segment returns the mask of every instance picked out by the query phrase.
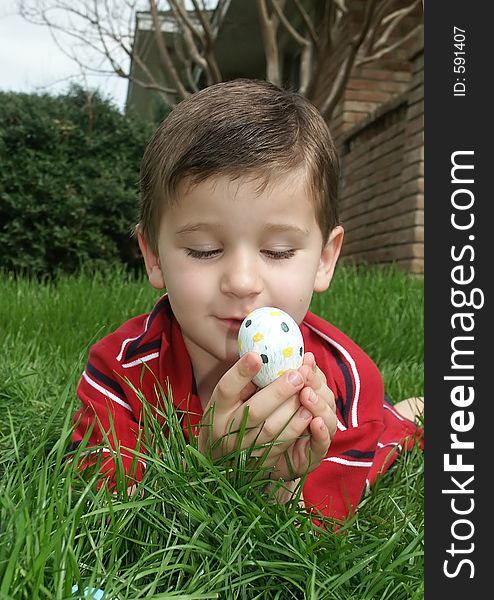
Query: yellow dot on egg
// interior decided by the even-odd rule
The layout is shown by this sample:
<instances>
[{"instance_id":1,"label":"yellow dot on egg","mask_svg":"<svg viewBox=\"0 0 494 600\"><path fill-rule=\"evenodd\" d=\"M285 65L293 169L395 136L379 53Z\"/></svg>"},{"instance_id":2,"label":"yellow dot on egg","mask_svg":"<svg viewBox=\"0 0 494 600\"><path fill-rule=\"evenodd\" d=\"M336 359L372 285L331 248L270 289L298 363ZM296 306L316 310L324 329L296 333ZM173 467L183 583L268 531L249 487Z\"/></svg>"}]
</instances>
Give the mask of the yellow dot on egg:
<instances>
[{"instance_id":1,"label":"yellow dot on egg","mask_svg":"<svg viewBox=\"0 0 494 600\"><path fill-rule=\"evenodd\" d=\"M242 351L242 341L240 338L238 341L238 347L240 354Z\"/></svg>"},{"instance_id":2,"label":"yellow dot on egg","mask_svg":"<svg viewBox=\"0 0 494 600\"><path fill-rule=\"evenodd\" d=\"M282 351L282 353L285 358L290 358L292 355L293 357L293 347L285 347Z\"/></svg>"},{"instance_id":3,"label":"yellow dot on egg","mask_svg":"<svg viewBox=\"0 0 494 600\"><path fill-rule=\"evenodd\" d=\"M288 371L288 369L284 369L286 370L281 370L277 372L276 376L279 377Z\"/></svg>"},{"instance_id":4,"label":"yellow dot on egg","mask_svg":"<svg viewBox=\"0 0 494 600\"><path fill-rule=\"evenodd\" d=\"M253 337L253 341L255 342L259 342L263 340L264 338L263 334L259 332L257 332Z\"/></svg>"},{"instance_id":5,"label":"yellow dot on egg","mask_svg":"<svg viewBox=\"0 0 494 600\"><path fill-rule=\"evenodd\" d=\"M269 316L273 316L273 317L282 315L280 311L272 310L274 311L270 311Z\"/></svg>"}]
</instances>

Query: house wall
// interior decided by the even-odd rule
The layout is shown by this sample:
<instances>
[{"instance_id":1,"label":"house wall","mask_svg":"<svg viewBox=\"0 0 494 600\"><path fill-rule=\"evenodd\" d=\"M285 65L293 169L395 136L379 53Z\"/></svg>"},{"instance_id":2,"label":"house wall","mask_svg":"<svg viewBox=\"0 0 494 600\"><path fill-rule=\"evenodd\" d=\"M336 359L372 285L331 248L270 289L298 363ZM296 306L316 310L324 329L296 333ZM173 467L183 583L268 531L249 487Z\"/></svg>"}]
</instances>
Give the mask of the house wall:
<instances>
[{"instance_id":1,"label":"house wall","mask_svg":"<svg viewBox=\"0 0 494 600\"><path fill-rule=\"evenodd\" d=\"M342 256L344 261L375 263L395 262L400 266L414 273L424 273L424 196L423 192L424 170L423 139L423 43L419 42L409 52L410 76L406 91L375 109L370 116L350 128L340 127L337 144L339 149L342 171L340 198L340 216L346 232Z\"/></svg>"},{"instance_id":2,"label":"house wall","mask_svg":"<svg viewBox=\"0 0 494 600\"><path fill-rule=\"evenodd\" d=\"M423 31L421 27L423 16L420 6L395 30L391 43L416 27L415 35L405 44L378 60L354 67L341 100L335 108L329 124L340 158L342 174L340 185L340 217L346 231L341 260L349 262L384 263L394 262L413 273L423 273L424 244L423 147ZM335 69L339 62L332 53L323 66L314 98L316 105L321 106L335 78ZM355 19L343 36L355 35L364 16L365 0L351 0ZM343 44L340 52L346 51Z\"/></svg>"}]
</instances>

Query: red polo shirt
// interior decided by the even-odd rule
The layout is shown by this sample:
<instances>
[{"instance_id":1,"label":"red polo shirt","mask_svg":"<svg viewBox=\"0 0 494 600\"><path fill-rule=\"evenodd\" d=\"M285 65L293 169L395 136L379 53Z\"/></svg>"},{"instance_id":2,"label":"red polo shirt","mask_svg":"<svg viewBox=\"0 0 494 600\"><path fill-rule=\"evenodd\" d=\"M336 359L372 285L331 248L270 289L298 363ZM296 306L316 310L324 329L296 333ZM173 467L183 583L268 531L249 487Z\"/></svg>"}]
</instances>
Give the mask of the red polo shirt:
<instances>
[{"instance_id":1,"label":"red polo shirt","mask_svg":"<svg viewBox=\"0 0 494 600\"><path fill-rule=\"evenodd\" d=\"M410 448L422 436L422 430L400 415L384 398L383 382L377 367L364 351L334 326L309 312L300 326L306 351L313 352L318 366L326 374L328 386L336 397L338 427L327 454L319 466L307 476L303 490L306 507L315 507L327 516L343 520L355 509L366 487L389 468L403 448ZM88 428L93 425L88 445L101 445L105 431L114 450L118 442L124 468L130 474L139 432L142 409L141 396L134 391L139 390L150 405L158 406L157 380L166 393L168 381L172 391L174 407L185 417L180 421L187 440L190 426L195 432L204 412L197 393L191 364L180 329L165 294L156 304L151 312L131 319L91 347L87 365L79 382L77 392L82 405L73 419L77 425L72 438L75 445L82 440ZM103 477L112 480L115 467L109 451L102 465ZM140 458L133 473L137 479L141 478L146 463ZM111 432L109 412L112 416L116 440Z\"/></svg>"}]
</instances>

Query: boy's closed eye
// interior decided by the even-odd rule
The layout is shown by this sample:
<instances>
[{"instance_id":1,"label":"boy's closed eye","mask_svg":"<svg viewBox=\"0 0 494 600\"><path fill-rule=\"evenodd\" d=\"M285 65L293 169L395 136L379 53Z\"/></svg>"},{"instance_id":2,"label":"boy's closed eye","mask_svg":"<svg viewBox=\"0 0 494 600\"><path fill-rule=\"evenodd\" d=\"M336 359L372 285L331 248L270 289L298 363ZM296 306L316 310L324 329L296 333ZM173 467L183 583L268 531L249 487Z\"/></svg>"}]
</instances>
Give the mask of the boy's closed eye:
<instances>
[{"instance_id":1,"label":"boy's closed eye","mask_svg":"<svg viewBox=\"0 0 494 600\"><path fill-rule=\"evenodd\" d=\"M263 250L262 253L269 258L277 260L282 259L287 259L292 257L296 254L296 249L288 249L284 250Z\"/></svg>"},{"instance_id":2,"label":"boy's closed eye","mask_svg":"<svg viewBox=\"0 0 494 600\"><path fill-rule=\"evenodd\" d=\"M215 257L221 254L222 250L219 248L215 249L201 250L190 248L185 248L187 256L198 259L207 259ZM296 249L290 249L278 250L261 250L261 253L265 256L270 259L276 260L287 259L291 258L296 254Z\"/></svg>"},{"instance_id":3,"label":"boy's closed eye","mask_svg":"<svg viewBox=\"0 0 494 600\"><path fill-rule=\"evenodd\" d=\"M214 257L221 253L221 249L202 250L198 250L190 248L185 248L185 251L188 256L199 259L205 259Z\"/></svg>"}]
</instances>

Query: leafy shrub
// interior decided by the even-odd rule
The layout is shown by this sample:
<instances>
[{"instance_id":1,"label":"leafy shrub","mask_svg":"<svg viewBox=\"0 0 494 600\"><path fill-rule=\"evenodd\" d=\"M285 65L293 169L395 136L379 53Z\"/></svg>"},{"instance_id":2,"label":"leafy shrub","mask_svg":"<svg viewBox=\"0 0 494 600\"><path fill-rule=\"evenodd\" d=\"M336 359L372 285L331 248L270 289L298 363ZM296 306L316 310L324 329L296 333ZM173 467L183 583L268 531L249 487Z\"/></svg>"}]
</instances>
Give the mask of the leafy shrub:
<instances>
[{"instance_id":1,"label":"leafy shrub","mask_svg":"<svg viewBox=\"0 0 494 600\"><path fill-rule=\"evenodd\" d=\"M143 123L136 116L126 116L97 93L90 94L75 86L67 95L58 96L0 93L0 267L13 272L26 272L37 275L50 275L56 272L76 272L82 264L100 267L120 262L133 267L140 262L135 242L130 235L130 227L136 221L139 167L144 147L151 133L152 124Z\"/></svg>"}]
</instances>

